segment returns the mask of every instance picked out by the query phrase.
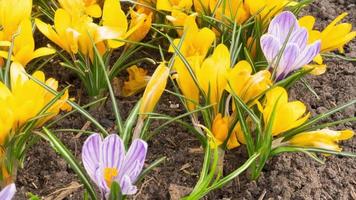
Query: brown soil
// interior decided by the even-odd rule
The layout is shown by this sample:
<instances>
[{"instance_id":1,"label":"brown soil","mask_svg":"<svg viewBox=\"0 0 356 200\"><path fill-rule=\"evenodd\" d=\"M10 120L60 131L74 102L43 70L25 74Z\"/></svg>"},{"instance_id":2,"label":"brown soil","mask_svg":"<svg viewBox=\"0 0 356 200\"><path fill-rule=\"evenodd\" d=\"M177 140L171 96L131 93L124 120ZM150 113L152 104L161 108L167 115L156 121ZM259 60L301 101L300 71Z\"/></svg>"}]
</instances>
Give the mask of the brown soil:
<instances>
[{"instance_id":1,"label":"brown soil","mask_svg":"<svg viewBox=\"0 0 356 200\"><path fill-rule=\"evenodd\" d=\"M209 194L205 199L323 199L356 199L356 164L355 159L335 156L325 157L326 164L322 165L302 154L284 154L276 157L268 162L258 181L250 181L245 173L222 189ZM149 152L147 164L163 156L167 156L167 161L148 175L140 186L140 190L134 199L170 199L170 191L192 188L197 180L203 157L203 153L196 139L184 129L179 126L170 125L149 143ZM49 197L51 193L57 192L52 196L57 196L73 182L79 182L76 176L64 160L57 155L46 142L40 142L29 151L24 168L19 171L16 184L19 190L15 199L24 200L27 192L31 192L42 197ZM356 98L356 63L351 63L338 60L327 59L328 70L326 74L316 77L310 76L306 79L317 92L319 99L307 90L302 84L298 83L291 91L292 98L301 100L307 104L312 114L317 114ZM354 0L320 0L303 12L310 13L318 18L318 23L323 27L335 17L344 11L350 12L348 19L356 28L356 6ZM79 137L74 133L60 133L59 136L80 161L81 146L86 137L85 134ZM175 108L179 101L172 96L164 95L157 112L163 112L173 116L184 112L181 107ZM246 158L246 152L243 147L226 154L226 171L231 171L240 165ZM82 128L87 121L80 116L75 115L59 123L56 128ZM93 113L105 127L114 127L114 119L110 112L110 102L100 113ZM335 120L347 117L354 117L356 113L355 106L351 106L344 111L333 115L330 120ZM129 109L134 105L138 98L133 97L129 99L118 99L124 116ZM64 199L79 200L83 198L83 188L77 188ZM356 152L356 138L343 143L344 151ZM56 76L62 78L63 82L71 82L72 78L63 69L52 72ZM356 57L356 41L346 47L347 55ZM348 123L335 128L339 129L348 128L356 130L356 123ZM78 95L76 91L74 87L72 95ZM157 126L157 121L152 125Z\"/></svg>"}]
</instances>

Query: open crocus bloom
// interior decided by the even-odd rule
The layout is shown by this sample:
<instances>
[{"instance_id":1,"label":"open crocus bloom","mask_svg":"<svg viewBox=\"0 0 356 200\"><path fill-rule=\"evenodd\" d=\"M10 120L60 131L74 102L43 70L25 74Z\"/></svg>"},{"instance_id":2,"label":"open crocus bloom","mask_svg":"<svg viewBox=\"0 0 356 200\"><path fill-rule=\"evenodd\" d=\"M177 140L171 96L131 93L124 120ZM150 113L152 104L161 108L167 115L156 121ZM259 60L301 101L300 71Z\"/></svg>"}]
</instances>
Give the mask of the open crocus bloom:
<instances>
[{"instance_id":1,"label":"open crocus bloom","mask_svg":"<svg viewBox=\"0 0 356 200\"><path fill-rule=\"evenodd\" d=\"M3 189L1 190L0 195L0 199L3 200L11 200L15 194L16 192L16 188L14 183L8 185Z\"/></svg>"},{"instance_id":2,"label":"open crocus bloom","mask_svg":"<svg viewBox=\"0 0 356 200\"><path fill-rule=\"evenodd\" d=\"M261 47L269 65L270 69L276 70L275 73L275 80L280 80L284 78L292 72L308 64L319 54L321 45L320 39L308 45L308 32L306 28L300 27L296 18L293 13L287 11L281 13L272 20L269 27L268 32L261 37Z\"/></svg>"},{"instance_id":3,"label":"open crocus bloom","mask_svg":"<svg viewBox=\"0 0 356 200\"><path fill-rule=\"evenodd\" d=\"M109 194L111 185L115 180L121 186L121 192L125 195L131 195L137 193L137 188L134 184L142 170L147 152L147 143L140 139L134 140L126 153L125 151L125 147L123 142L119 136L115 134L110 135L103 140L99 134L93 134L84 142L82 153L82 159L85 168L92 180L97 184L101 191L103 196L107 196Z\"/></svg>"},{"instance_id":4,"label":"open crocus bloom","mask_svg":"<svg viewBox=\"0 0 356 200\"><path fill-rule=\"evenodd\" d=\"M274 108L275 106L275 115L274 122L272 128L272 135L275 136L280 134L291 129L299 126L304 123L308 119L310 114L305 112L307 111L306 107L303 103L299 101L295 101L289 102L288 99L288 93L284 88L280 87L276 87L266 92L266 101L263 108L259 108L262 113L265 124L268 124Z\"/></svg>"},{"instance_id":5,"label":"open crocus bloom","mask_svg":"<svg viewBox=\"0 0 356 200\"><path fill-rule=\"evenodd\" d=\"M338 146L337 142L341 141L342 140L346 140L352 138L354 134L355 133L351 130L336 131L328 129L323 129L321 130L306 132L301 133L294 136L288 141L288 144L295 146L310 147L314 147L319 148L336 151L341 151L342 149Z\"/></svg>"}]
</instances>

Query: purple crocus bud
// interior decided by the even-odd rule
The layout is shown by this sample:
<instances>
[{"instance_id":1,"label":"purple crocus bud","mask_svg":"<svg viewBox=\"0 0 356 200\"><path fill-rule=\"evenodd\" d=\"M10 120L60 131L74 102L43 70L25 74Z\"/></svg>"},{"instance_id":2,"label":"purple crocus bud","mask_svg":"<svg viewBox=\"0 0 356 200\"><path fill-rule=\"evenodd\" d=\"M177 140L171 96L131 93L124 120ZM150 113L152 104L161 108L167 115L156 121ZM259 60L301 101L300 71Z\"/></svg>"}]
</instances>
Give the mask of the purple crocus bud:
<instances>
[{"instance_id":1,"label":"purple crocus bud","mask_svg":"<svg viewBox=\"0 0 356 200\"><path fill-rule=\"evenodd\" d=\"M16 192L16 188L14 183L8 185L3 189L1 190L0 195L0 200L11 200L15 194Z\"/></svg>"},{"instance_id":2,"label":"purple crocus bud","mask_svg":"<svg viewBox=\"0 0 356 200\"><path fill-rule=\"evenodd\" d=\"M140 139L134 140L126 153L125 151L125 147L121 138L115 134L110 135L103 140L99 134L93 134L84 142L82 153L82 159L85 168L92 180L97 184L101 191L104 198L109 194L111 185L115 181L120 185L122 193L125 195L131 195L137 193L137 188L134 184L142 170L145 160L147 152L147 143Z\"/></svg>"},{"instance_id":3,"label":"purple crocus bud","mask_svg":"<svg viewBox=\"0 0 356 200\"><path fill-rule=\"evenodd\" d=\"M308 64L319 54L321 45L320 39L311 44L308 44L308 31L304 27L300 27L296 18L293 13L286 11L280 14L274 18L271 22L269 26L268 33L264 34L261 38L261 47L264 54L267 60L270 69L276 70L275 75L275 80L280 80L284 78L292 72Z\"/></svg>"}]
</instances>

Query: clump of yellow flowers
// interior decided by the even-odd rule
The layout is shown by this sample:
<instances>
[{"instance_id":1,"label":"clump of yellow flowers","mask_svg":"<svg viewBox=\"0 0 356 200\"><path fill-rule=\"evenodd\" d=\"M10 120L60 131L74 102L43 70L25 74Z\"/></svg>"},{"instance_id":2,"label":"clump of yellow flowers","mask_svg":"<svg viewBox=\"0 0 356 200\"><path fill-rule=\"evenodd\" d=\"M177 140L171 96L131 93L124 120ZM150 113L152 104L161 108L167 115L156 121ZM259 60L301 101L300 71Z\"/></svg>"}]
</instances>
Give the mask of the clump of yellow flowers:
<instances>
[{"instance_id":1,"label":"clump of yellow flowers","mask_svg":"<svg viewBox=\"0 0 356 200\"><path fill-rule=\"evenodd\" d=\"M21 63L13 62L10 68L10 77L11 81L9 87L2 82L0 82L0 108L2 111L0 114L0 143L1 149L0 164L2 171L2 176L1 181L9 182L15 177L11 177L16 169L8 169L6 163L8 162L12 162L12 166L17 164L10 159L20 159L11 157L7 149L22 148L17 142L22 136L30 134L31 130L44 125L44 123L56 116L61 111L70 111L71 107L65 102L69 99L67 89L59 99L55 99L55 95L28 77ZM46 79L44 73L40 71L37 71L31 76L56 91L58 90L58 81L52 78ZM29 128L31 122L36 122ZM12 146L16 144L20 146Z\"/></svg>"},{"instance_id":2,"label":"clump of yellow flowers","mask_svg":"<svg viewBox=\"0 0 356 200\"><path fill-rule=\"evenodd\" d=\"M320 75L327 71L324 59L339 54L345 54L345 45L356 37L351 24L343 22L348 13L342 13L334 19L322 30L316 30L315 25L317 19L311 15L298 17L300 11L310 1L272 0L138 0L132 4L117 0L52 0L47 2L40 0L43 13L32 14L33 0L0 0L0 187L5 186L14 181L17 167L22 164L28 146L41 137L51 141L53 146L62 147L43 127L45 134L34 130L42 127L62 111L70 111L74 107L92 122L106 136L109 132L87 112L69 100L67 88L60 91L57 79L47 78L43 72L28 67L34 59L54 54L53 58L60 58L60 65L68 68L78 76L89 97L89 106L98 102L109 93L116 122L114 129L123 138L109 136L104 140L97 134L88 141L86 151L100 152L100 147L107 149L104 154L89 156L91 165L84 164L93 182L98 182L96 175L103 175L105 194L114 195L109 191L118 186L126 186L122 194L133 194L138 190L131 182L139 178L145 159L148 144L142 140L148 140L169 123L178 122L194 134L204 147L205 155L202 171L196 186L186 199L200 199L209 192L223 186L248 168L252 179L257 179L267 161L273 156L286 152L302 152L320 162L319 155L331 155L356 156L343 151L340 142L354 137L354 131L350 129L334 130L335 125L355 121L354 117L326 123L322 121L345 107L356 104L354 100L318 115L312 115L306 104L296 98L292 100L289 90L298 81L302 81L310 91L315 93L304 77L309 74ZM126 68L128 79L119 90L124 98L144 90L142 97L123 123L111 82ZM162 114L153 113L162 95L166 91L178 98L186 111L181 115L172 117ZM248 158L244 164L227 175L223 171L224 153L243 146L247 149ZM59 152L65 152L65 157L81 178L90 195L95 198L95 192L78 164L68 150L61 148ZM33 35L36 29L51 42L47 47L37 47ZM147 75L149 70L141 68L147 60L156 63L150 56L161 58L152 76ZM169 120L151 132L148 127L152 119ZM38 61L55 63L50 58ZM112 154L120 151L119 158ZM120 174L121 169L130 173ZM181 119L188 116L190 121ZM129 166L121 163L134 163ZM130 142L134 147L128 149ZM26 67L32 74L26 73Z\"/></svg>"},{"instance_id":3,"label":"clump of yellow flowers","mask_svg":"<svg viewBox=\"0 0 356 200\"><path fill-rule=\"evenodd\" d=\"M312 155L317 152L325 154L342 154L338 142L352 138L355 133L351 130L344 130L338 131L332 130L326 125L314 125L321 119L337 111L337 108L325 116L317 116L313 118L307 110L307 106L301 101L289 101L287 89L291 87L295 81L300 79L308 73L318 75L325 72L325 65L321 62L323 53L338 50L343 53L343 46L353 39L356 35L349 23L336 24L347 15L343 13L333 21L321 32L313 29L315 18L306 15L298 20L292 12L282 11L287 7L298 6L298 3L290 1L231 1L216 5L216 1L163 1L157 0L157 8L172 13L168 18L176 27L181 25L182 29L177 29L179 39L171 39L169 50L173 55L171 60L173 77L182 96L182 101L190 115L192 125L198 134L200 140L205 137L203 144L210 143L209 147L213 149L219 149L219 165L218 169L222 169L224 152L244 144L250 156L260 154L259 158L251 167L251 175L253 179L257 178L265 163L271 156L284 152L297 151L308 152ZM222 24L233 22L235 27L227 41L226 34L218 31L216 26L205 27L201 25L205 18L200 14L188 14L193 5L196 12L208 13L214 10L214 18ZM261 33L251 32L249 28L244 28L244 23L251 23L251 15L255 23L260 23ZM333 40L326 39L329 34L333 35ZM246 45L244 50L235 45ZM253 39L255 44L249 47ZM355 104L352 100L348 105Z\"/></svg>"}]
</instances>

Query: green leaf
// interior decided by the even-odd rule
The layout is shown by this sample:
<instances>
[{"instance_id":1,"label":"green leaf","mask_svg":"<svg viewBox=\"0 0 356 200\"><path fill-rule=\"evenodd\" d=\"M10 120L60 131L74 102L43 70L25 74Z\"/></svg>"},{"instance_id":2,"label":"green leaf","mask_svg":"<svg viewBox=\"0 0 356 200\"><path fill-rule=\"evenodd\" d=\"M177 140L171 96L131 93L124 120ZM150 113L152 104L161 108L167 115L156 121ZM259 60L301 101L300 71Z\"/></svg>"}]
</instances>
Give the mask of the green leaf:
<instances>
[{"instance_id":1,"label":"green leaf","mask_svg":"<svg viewBox=\"0 0 356 200\"><path fill-rule=\"evenodd\" d=\"M118 183L115 181L113 181L111 186L110 189L109 200L121 200L125 198L123 197L119 183Z\"/></svg>"},{"instance_id":2,"label":"green leaf","mask_svg":"<svg viewBox=\"0 0 356 200\"><path fill-rule=\"evenodd\" d=\"M130 114L126 120L125 125L124 123L124 128L121 138L122 136L122 138L124 142L125 146L127 146L129 142L130 137L131 139L132 131L133 127L135 123L136 122L139 115L139 110L141 101L138 101L133 109L134 110L131 110Z\"/></svg>"},{"instance_id":3,"label":"green leaf","mask_svg":"<svg viewBox=\"0 0 356 200\"><path fill-rule=\"evenodd\" d=\"M49 130L45 127L42 127L43 131L47 137L43 137L51 143L52 146L67 162L78 176L91 197L93 199L91 200L96 200L96 194L94 189L86 173L83 169L79 164L73 155L59 139Z\"/></svg>"},{"instance_id":4,"label":"green leaf","mask_svg":"<svg viewBox=\"0 0 356 200\"><path fill-rule=\"evenodd\" d=\"M104 75L109 92L112 103L113 111L115 115L116 126L117 126L119 135L120 134L121 136L123 132L123 125L120 113L118 107L113 89L111 85L111 81L110 80L107 72L106 67L100 54L95 44L92 40L92 38L91 37L91 42L92 42L95 55L95 56L98 60L100 66L101 66L103 72L104 72L103 76Z\"/></svg>"},{"instance_id":5,"label":"green leaf","mask_svg":"<svg viewBox=\"0 0 356 200\"><path fill-rule=\"evenodd\" d=\"M288 146L282 146L274 149L271 153L271 155L277 155L281 153L288 152L304 152L305 154L305 151L309 152L326 154L330 154L339 156L356 157L356 153L350 152L342 152L325 149L320 148L306 147Z\"/></svg>"}]
</instances>

